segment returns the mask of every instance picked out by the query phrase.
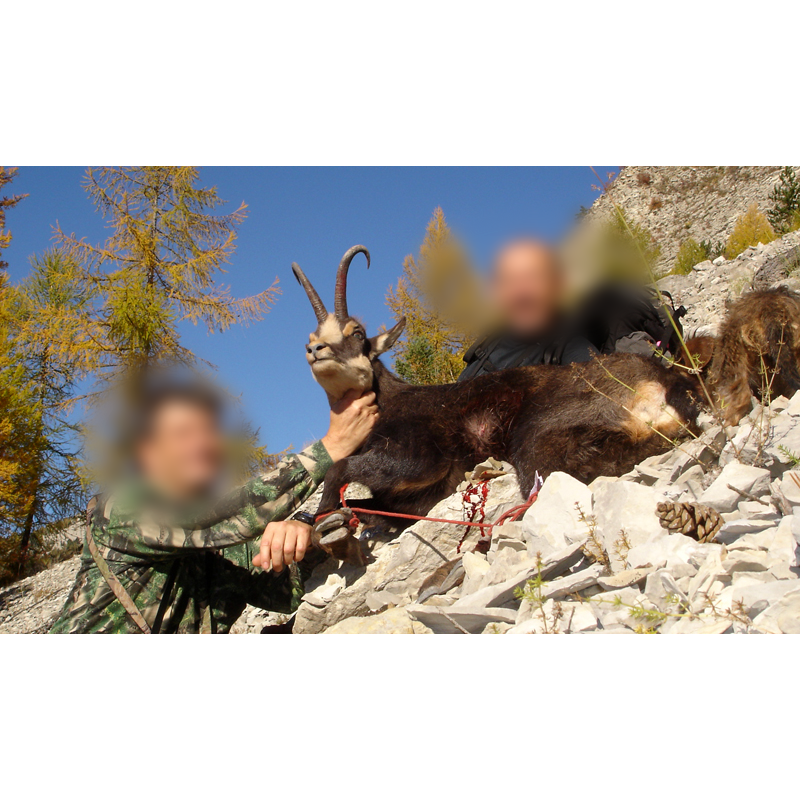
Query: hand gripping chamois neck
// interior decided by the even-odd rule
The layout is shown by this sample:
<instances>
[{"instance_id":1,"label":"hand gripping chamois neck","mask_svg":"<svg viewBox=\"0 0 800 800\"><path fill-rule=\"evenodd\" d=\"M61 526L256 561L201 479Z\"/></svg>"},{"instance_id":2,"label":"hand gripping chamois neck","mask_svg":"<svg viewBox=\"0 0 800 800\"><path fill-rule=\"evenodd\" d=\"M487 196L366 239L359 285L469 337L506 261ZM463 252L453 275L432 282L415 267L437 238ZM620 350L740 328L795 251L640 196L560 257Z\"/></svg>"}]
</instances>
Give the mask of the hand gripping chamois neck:
<instances>
[{"instance_id":1,"label":"hand gripping chamois neck","mask_svg":"<svg viewBox=\"0 0 800 800\"><path fill-rule=\"evenodd\" d=\"M369 339L361 322L349 315L347 304L347 281L350 264L357 254L364 253L369 268L371 255L363 245L355 245L345 253L339 265L336 276L333 314L329 313L316 290L298 265L293 262L292 267L294 275L307 294L318 323L316 330L310 334L306 350L306 357L315 379L325 390L331 405L339 401L345 393L352 389L363 391L374 388L379 396L384 382L398 382L378 361L378 357L393 346L405 326L405 318L401 319L392 329Z\"/></svg>"}]
</instances>

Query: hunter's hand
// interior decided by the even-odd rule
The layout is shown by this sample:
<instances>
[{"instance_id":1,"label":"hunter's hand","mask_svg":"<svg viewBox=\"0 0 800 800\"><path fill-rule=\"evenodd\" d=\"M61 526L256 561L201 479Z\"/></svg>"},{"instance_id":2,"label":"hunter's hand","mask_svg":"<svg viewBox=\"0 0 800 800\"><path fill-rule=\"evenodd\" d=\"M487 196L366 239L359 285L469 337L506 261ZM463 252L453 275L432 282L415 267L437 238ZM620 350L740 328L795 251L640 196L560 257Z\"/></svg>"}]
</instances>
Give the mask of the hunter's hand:
<instances>
[{"instance_id":1,"label":"hunter's hand","mask_svg":"<svg viewBox=\"0 0 800 800\"><path fill-rule=\"evenodd\" d=\"M331 420L329 430L322 442L333 461L336 462L352 454L362 445L377 422L379 416L375 393L371 391L361 394L356 390L350 390L331 410Z\"/></svg>"},{"instance_id":2,"label":"hunter's hand","mask_svg":"<svg viewBox=\"0 0 800 800\"><path fill-rule=\"evenodd\" d=\"M252 563L266 571L270 569L277 573L281 572L285 566L301 561L310 545L311 537L311 526L294 520L287 520L268 524L261 540L260 552L254 556Z\"/></svg>"}]
</instances>

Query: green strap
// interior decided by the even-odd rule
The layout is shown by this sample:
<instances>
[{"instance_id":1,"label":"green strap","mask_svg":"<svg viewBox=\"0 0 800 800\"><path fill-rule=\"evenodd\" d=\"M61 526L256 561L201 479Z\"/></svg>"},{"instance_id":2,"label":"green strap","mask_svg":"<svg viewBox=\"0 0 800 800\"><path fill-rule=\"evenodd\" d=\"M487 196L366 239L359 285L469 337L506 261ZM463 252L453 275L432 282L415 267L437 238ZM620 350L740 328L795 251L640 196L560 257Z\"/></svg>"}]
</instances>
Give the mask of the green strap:
<instances>
[{"instance_id":1,"label":"green strap","mask_svg":"<svg viewBox=\"0 0 800 800\"><path fill-rule=\"evenodd\" d=\"M86 539L89 551L102 575L118 600L136 624L144 634L152 634L150 627L136 606L133 600L117 578L111 571L106 561L100 553L92 534L90 521L87 517Z\"/></svg>"}]
</instances>

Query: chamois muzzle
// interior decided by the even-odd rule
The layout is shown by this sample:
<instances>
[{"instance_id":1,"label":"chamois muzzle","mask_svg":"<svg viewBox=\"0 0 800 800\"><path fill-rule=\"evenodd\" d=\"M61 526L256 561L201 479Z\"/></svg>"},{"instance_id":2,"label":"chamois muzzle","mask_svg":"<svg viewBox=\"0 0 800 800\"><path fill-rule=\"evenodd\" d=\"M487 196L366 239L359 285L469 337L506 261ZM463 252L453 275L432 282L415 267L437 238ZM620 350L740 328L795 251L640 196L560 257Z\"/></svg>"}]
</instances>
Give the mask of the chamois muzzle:
<instances>
[{"instance_id":1,"label":"chamois muzzle","mask_svg":"<svg viewBox=\"0 0 800 800\"><path fill-rule=\"evenodd\" d=\"M328 314L324 304L311 283L297 263L292 263L292 270L298 282L304 289L310 301L316 316L317 322L321 323L327 318Z\"/></svg>"},{"instance_id":2,"label":"chamois muzzle","mask_svg":"<svg viewBox=\"0 0 800 800\"><path fill-rule=\"evenodd\" d=\"M367 269L370 265L370 255L367 249L362 245L357 245L350 248L344 255L338 268L335 287L335 304L334 309L336 318L341 321L345 320L349 317L347 305L347 277L350 264L357 253L363 253L367 260Z\"/></svg>"}]
</instances>

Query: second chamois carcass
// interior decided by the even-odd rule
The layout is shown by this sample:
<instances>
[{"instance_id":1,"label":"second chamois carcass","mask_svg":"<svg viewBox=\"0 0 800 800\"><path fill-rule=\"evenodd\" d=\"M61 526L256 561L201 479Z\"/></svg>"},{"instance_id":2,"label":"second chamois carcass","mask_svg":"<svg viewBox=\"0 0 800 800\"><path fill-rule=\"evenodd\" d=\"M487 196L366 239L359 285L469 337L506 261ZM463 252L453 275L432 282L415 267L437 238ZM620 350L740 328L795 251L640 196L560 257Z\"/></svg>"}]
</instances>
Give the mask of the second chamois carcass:
<instances>
[{"instance_id":1,"label":"second chamois carcass","mask_svg":"<svg viewBox=\"0 0 800 800\"><path fill-rule=\"evenodd\" d=\"M749 292L731 304L717 336L702 335L689 338L677 360L682 367L692 367L705 380L720 419L727 425L735 425L750 410L753 396L768 404L777 395L790 397L800 389L800 295L783 286L771 289Z\"/></svg>"},{"instance_id":2,"label":"second chamois carcass","mask_svg":"<svg viewBox=\"0 0 800 800\"><path fill-rule=\"evenodd\" d=\"M675 439L693 430L702 404L698 383L686 371L667 368L652 358L621 354L604 356L574 367L538 366L500 371L459 383L431 386L410 385L393 374L378 358L393 346L405 326L404 318L389 330L369 339L361 322L349 314L346 295L348 270L355 255L364 253L369 267L369 252L361 245L347 250L336 275L334 311L329 313L316 290L296 263L292 271L308 295L318 323L306 346L306 356L315 380L323 387L332 406L350 389L375 390L381 418L360 450L329 469L318 515L328 514L339 507L341 486L358 482L371 490L372 499L361 504L379 510L422 515L454 491L469 470L491 455L514 465L524 497L531 493L537 472L541 477L560 470L588 483L599 475L620 476L646 457L668 450ZM315 526L315 542L337 557L352 556L353 543L339 514L331 514Z\"/></svg>"}]
</instances>

